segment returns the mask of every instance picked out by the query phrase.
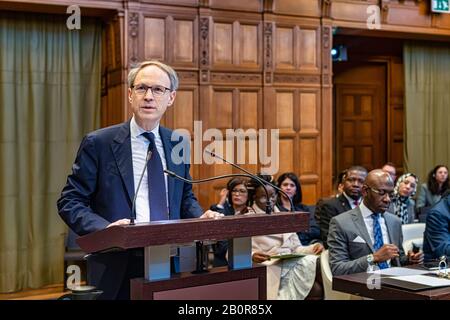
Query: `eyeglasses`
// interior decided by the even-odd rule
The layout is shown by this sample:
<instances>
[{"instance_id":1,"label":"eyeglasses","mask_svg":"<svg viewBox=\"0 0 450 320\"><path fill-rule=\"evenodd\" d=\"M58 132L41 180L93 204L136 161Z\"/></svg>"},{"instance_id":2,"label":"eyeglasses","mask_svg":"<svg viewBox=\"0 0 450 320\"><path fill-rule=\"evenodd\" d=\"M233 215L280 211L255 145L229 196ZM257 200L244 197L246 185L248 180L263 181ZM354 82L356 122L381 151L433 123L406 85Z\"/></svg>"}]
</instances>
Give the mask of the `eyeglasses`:
<instances>
[{"instance_id":1,"label":"eyeglasses","mask_svg":"<svg viewBox=\"0 0 450 320\"><path fill-rule=\"evenodd\" d=\"M153 96L157 97L161 97L165 94L167 90L171 91L171 89L163 86L158 85L148 86L144 84L138 84L134 86L132 86L132 87L137 95L146 95L149 89L151 90Z\"/></svg>"},{"instance_id":2,"label":"eyeglasses","mask_svg":"<svg viewBox=\"0 0 450 320\"><path fill-rule=\"evenodd\" d=\"M247 190L243 189L233 189L231 192L234 194L247 194L248 192Z\"/></svg>"},{"instance_id":3,"label":"eyeglasses","mask_svg":"<svg viewBox=\"0 0 450 320\"><path fill-rule=\"evenodd\" d=\"M368 188L375 193L376 193L381 196L384 197L386 195L388 195L391 200L394 196L394 192L393 191L389 191L376 189L372 187L366 185L367 187Z\"/></svg>"}]
</instances>

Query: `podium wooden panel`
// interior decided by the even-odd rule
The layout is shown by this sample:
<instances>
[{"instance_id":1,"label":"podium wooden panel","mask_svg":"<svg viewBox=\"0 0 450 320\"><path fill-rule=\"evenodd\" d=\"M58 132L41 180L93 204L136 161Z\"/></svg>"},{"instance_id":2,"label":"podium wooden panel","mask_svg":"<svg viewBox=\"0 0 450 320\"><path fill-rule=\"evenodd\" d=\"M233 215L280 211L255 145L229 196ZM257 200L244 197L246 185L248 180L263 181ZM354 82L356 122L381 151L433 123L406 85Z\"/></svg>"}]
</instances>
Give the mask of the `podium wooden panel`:
<instances>
[{"instance_id":1,"label":"podium wooden panel","mask_svg":"<svg viewBox=\"0 0 450 320\"><path fill-rule=\"evenodd\" d=\"M243 299L266 299L266 275L265 266L260 265L252 267L251 256L251 236L303 231L309 229L309 218L307 213L295 212L268 214L256 214L233 216L226 216L219 219L189 219L158 221L133 225L124 225L107 228L78 238L77 242L84 251L90 253L97 253L115 250L124 250L138 248L144 248L145 262L145 278L139 278L131 280L131 299L184 299L205 298L225 299L230 297L230 292L240 292ZM214 268L203 274L182 273L170 275L170 246L200 241L227 240L232 240L233 245L229 249L229 261L235 261L234 268ZM218 297L216 292L223 292ZM239 298L234 294L234 300Z\"/></svg>"}]
</instances>

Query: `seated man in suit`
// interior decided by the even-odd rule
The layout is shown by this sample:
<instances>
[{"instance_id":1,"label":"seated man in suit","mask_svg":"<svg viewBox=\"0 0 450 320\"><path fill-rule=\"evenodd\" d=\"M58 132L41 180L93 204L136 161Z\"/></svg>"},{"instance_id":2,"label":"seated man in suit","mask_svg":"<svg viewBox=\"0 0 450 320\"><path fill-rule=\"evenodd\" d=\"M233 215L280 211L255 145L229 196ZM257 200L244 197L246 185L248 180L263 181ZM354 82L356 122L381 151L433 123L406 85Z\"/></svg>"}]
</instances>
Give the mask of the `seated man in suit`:
<instances>
[{"instance_id":1,"label":"seated man in suit","mask_svg":"<svg viewBox=\"0 0 450 320\"><path fill-rule=\"evenodd\" d=\"M450 258L450 190L447 190L440 201L429 210L426 221L426 226L424 234L424 241L423 248L426 262L437 259L444 255Z\"/></svg>"},{"instance_id":2,"label":"seated man in suit","mask_svg":"<svg viewBox=\"0 0 450 320\"><path fill-rule=\"evenodd\" d=\"M367 175L367 170L360 166L354 166L348 169L344 177L343 189L343 193L336 197L321 201L318 202L315 213L316 219L319 223L321 238L325 247L327 247L327 240L329 225L331 218L356 207L361 201L361 189Z\"/></svg>"},{"instance_id":3,"label":"seated man in suit","mask_svg":"<svg viewBox=\"0 0 450 320\"><path fill-rule=\"evenodd\" d=\"M79 235L83 235L114 226L130 224L133 202L142 173L145 172L136 199L136 222L145 222L170 219L205 217L215 218L222 215L209 210L204 214L193 193L191 185L164 175L162 170L166 168L185 178L190 179L190 164L172 160L172 149L181 139L174 140L175 136L171 130L160 126L160 121L165 112L174 102L178 85L177 73L170 67L158 61L146 61L131 70L128 76L128 97L133 113L131 120L123 123L95 131L84 137L66 184L57 203L59 214L69 227ZM130 279L144 276L144 263L143 250L129 250L129 251L94 254L90 255L87 262L88 270L88 283L103 291L102 299L130 299Z\"/></svg>"},{"instance_id":4,"label":"seated man in suit","mask_svg":"<svg viewBox=\"0 0 450 320\"><path fill-rule=\"evenodd\" d=\"M333 218L330 223L328 238L330 264L333 275L339 275L364 272L368 269L369 265L373 266L377 265L381 269L395 265L399 266L409 263L420 263L424 257L422 252L414 253L409 251L406 257L402 248L403 238L402 234L401 221L398 217L386 211L389 207L393 193L394 185L391 176L380 168L370 172L362 189L363 195L363 201L360 206Z\"/></svg>"}]
</instances>

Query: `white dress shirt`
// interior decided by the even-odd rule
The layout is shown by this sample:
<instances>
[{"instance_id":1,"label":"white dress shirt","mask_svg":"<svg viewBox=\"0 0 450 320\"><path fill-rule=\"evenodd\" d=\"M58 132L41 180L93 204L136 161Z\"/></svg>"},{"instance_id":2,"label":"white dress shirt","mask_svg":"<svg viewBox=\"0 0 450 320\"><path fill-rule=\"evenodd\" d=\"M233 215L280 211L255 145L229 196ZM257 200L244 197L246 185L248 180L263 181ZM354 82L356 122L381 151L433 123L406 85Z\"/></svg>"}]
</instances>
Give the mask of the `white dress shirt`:
<instances>
[{"instance_id":1,"label":"white dress shirt","mask_svg":"<svg viewBox=\"0 0 450 320\"><path fill-rule=\"evenodd\" d=\"M365 224L367 230L369 235L372 242L373 245L374 243L374 234L373 229L374 221L371 215L374 213L369 209L365 205L362 201L359 207L361 211ZM379 221L381 228L383 240L384 245L385 244L389 244L390 242L387 229L386 223L383 215L380 215L379 220ZM390 260L387 261L389 265L390 264Z\"/></svg>"},{"instance_id":2,"label":"white dress shirt","mask_svg":"<svg viewBox=\"0 0 450 320\"><path fill-rule=\"evenodd\" d=\"M134 187L135 193L145 164L148 147L150 142L141 134L147 131L138 126L133 115L130 124L130 129L131 143L133 167ZM146 169L136 199L136 222L138 223L150 221L149 194L147 171ZM162 142L159 132L159 123L151 132L154 134L156 147L162 162L163 169L167 169L166 159ZM168 207L168 187L167 176L165 175L166 197L167 205Z\"/></svg>"}]
</instances>

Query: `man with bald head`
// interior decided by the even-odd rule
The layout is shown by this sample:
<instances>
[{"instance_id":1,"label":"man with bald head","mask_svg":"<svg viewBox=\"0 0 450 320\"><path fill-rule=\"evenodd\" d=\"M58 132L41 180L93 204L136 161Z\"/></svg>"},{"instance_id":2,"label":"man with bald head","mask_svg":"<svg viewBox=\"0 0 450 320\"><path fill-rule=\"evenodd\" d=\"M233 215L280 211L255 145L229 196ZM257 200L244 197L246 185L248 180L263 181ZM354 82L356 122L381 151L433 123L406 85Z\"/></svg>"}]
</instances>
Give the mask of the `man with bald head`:
<instances>
[{"instance_id":1,"label":"man with bald head","mask_svg":"<svg viewBox=\"0 0 450 320\"><path fill-rule=\"evenodd\" d=\"M423 252L415 253L409 252L405 255L402 248L403 239L400 218L386 211L389 207L394 189L394 183L390 175L385 171L378 169L370 171L362 188L363 202L357 207L333 218L330 223L328 238L330 264L333 275L339 275L365 272L369 266L375 266L381 269L413 263L420 263L423 259Z\"/></svg>"}]
</instances>

